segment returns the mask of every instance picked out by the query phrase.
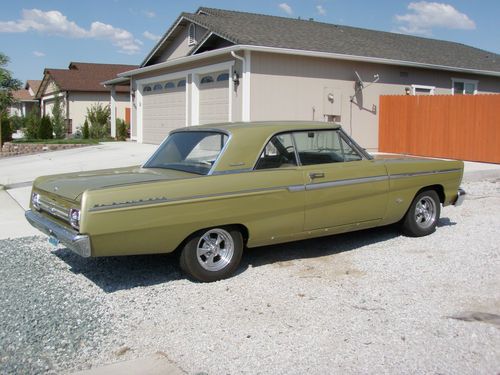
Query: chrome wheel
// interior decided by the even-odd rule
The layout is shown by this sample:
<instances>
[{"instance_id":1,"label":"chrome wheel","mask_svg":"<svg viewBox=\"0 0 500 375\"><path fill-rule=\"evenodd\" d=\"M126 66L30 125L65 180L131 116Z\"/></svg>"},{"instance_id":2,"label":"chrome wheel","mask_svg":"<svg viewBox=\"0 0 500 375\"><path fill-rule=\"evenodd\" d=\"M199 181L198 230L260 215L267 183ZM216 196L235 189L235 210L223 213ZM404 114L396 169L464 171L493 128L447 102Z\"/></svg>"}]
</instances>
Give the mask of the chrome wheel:
<instances>
[{"instance_id":1,"label":"chrome wheel","mask_svg":"<svg viewBox=\"0 0 500 375\"><path fill-rule=\"evenodd\" d=\"M202 268L208 271L218 271L226 267L231 262L234 252L234 242L230 233L223 229L218 228L209 230L201 236L197 244L196 251L198 263L200 264Z\"/></svg>"},{"instance_id":2,"label":"chrome wheel","mask_svg":"<svg viewBox=\"0 0 500 375\"><path fill-rule=\"evenodd\" d=\"M431 227L435 223L437 214L436 205L435 201L431 198L427 196L423 196L417 201L415 208L414 218L416 223L420 228L425 229Z\"/></svg>"}]
</instances>

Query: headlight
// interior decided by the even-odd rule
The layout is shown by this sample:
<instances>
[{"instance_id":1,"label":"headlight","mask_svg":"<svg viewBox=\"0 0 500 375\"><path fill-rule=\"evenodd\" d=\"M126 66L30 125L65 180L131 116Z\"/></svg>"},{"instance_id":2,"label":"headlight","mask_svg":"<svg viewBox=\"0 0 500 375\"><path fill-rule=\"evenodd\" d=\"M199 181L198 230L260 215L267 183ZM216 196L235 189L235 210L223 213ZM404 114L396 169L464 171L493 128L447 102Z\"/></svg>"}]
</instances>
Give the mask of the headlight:
<instances>
[{"instance_id":1,"label":"headlight","mask_svg":"<svg viewBox=\"0 0 500 375\"><path fill-rule=\"evenodd\" d=\"M71 226L75 228L75 229L79 229L80 219L80 210L76 209L70 209L69 215L69 219Z\"/></svg>"},{"instance_id":2,"label":"headlight","mask_svg":"<svg viewBox=\"0 0 500 375\"><path fill-rule=\"evenodd\" d=\"M32 204L33 208L37 210L38 212L40 209L40 195L37 193L33 193L31 199Z\"/></svg>"}]
</instances>

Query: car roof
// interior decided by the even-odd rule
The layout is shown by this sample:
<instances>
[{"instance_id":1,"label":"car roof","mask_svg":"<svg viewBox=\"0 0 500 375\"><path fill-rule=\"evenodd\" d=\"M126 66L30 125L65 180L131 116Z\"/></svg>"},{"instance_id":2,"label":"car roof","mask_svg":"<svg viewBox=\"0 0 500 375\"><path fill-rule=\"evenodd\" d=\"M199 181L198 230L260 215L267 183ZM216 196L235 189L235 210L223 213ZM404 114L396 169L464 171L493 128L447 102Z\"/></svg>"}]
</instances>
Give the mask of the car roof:
<instances>
[{"instance_id":1,"label":"car roof","mask_svg":"<svg viewBox=\"0 0 500 375\"><path fill-rule=\"evenodd\" d=\"M302 121L270 121L266 122L247 122L229 123L200 125L176 129L172 133L179 132L202 131L214 131L223 132L229 135L229 139L225 147L213 169L213 174L225 173L252 169L263 149L265 145L274 134L293 131L332 130L340 129L340 125L326 122Z\"/></svg>"}]
</instances>

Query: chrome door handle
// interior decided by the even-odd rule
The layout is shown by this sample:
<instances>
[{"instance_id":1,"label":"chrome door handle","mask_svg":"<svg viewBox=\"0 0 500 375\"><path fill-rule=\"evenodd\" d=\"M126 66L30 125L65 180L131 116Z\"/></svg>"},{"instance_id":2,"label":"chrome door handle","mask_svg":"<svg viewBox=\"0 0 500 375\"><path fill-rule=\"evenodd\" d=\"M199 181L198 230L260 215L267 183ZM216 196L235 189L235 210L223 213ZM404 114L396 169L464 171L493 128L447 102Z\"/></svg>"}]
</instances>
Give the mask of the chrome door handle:
<instances>
[{"instance_id":1,"label":"chrome door handle","mask_svg":"<svg viewBox=\"0 0 500 375\"><path fill-rule=\"evenodd\" d=\"M312 179L320 178L324 178L325 176L326 175L322 172L311 172L310 174L309 172L309 177Z\"/></svg>"}]
</instances>

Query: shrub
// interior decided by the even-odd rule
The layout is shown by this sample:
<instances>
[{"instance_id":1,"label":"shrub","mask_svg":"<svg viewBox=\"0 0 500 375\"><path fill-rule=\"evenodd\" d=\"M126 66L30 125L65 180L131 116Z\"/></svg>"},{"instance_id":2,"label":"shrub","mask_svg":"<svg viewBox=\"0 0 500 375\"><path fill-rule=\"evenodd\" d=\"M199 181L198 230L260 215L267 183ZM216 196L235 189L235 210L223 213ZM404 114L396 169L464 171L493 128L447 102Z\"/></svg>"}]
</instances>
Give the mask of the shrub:
<instances>
[{"instance_id":1,"label":"shrub","mask_svg":"<svg viewBox=\"0 0 500 375\"><path fill-rule=\"evenodd\" d=\"M7 142L12 140L12 129L10 120L6 114L1 115L1 139L2 143Z\"/></svg>"},{"instance_id":2,"label":"shrub","mask_svg":"<svg viewBox=\"0 0 500 375\"><path fill-rule=\"evenodd\" d=\"M34 107L28 114L25 121L25 128L24 132L26 140L27 139L34 139L38 138L38 134L40 125L40 114L39 109L38 107Z\"/></svg>"},{"instance_id":3,"label":"shrub","mask_svg":"<svg viewBox=\"0 0 500 375\"><path fill-rule=\"evenodd\" d=\"M11 116L9 120L10 120L12 130L15 131L25 128L26 118L16 115L12 115L14 116Z\"/></svg>"},{"instance_id":4,"label":"shrub","mask_svg":"<svg viewBox=\"0 0 500 375\"><path fill-rule=\"evenodd\" d=\"M51 120L52 124L52 128L56 139L61 139L65 137L66 130L66 126L64 117L63 112L63 106L59 96L56 96L54 102L52 109L52 116Z\"/></svg>"},{"instance_id":5,"label":"shrub","mask_svg":"<svg viewBox=\"0 0 500 375\"><path fill-rule=\"evenodd\" d=\"M87 119L86 119L82 128L82 135L83 139L89 139L90 135L88 122Z\"/></svg>"},{"instance_id":6,"label":"shrub","mask_svg":"<svg viewBox=\"0 0 500 375\"><path fill-rule=\"evenodd\" d=\"M52 139L53 137L53 132L51 119L47 116L43 116L40 123L38 134L38 138L41 139Z\"/></svg>"},{"instance_id":7,"label":"shrub","mask_svg":"<svg viewBox=\"0 0 500 375\"><path fill-rule=\"evenodd\" d=\"M110 136L110 106L108 105L103 106L101 103L97 103L90 106L90 108L87 108L87 118L90 125L90 137L96 139L102 139Z\"/></svg>"},{"instance_id":8,"label":"shrub","mask_svg":"<svg viewBox=\"0 0 500 375\"><path fill-rule=\"evenodd\" d=\"M129 125L122 119L117 119L116 122L116 139L119 141L124 141L127 139L128 131L128 127Z\"/></svg>"}]
</instances>

